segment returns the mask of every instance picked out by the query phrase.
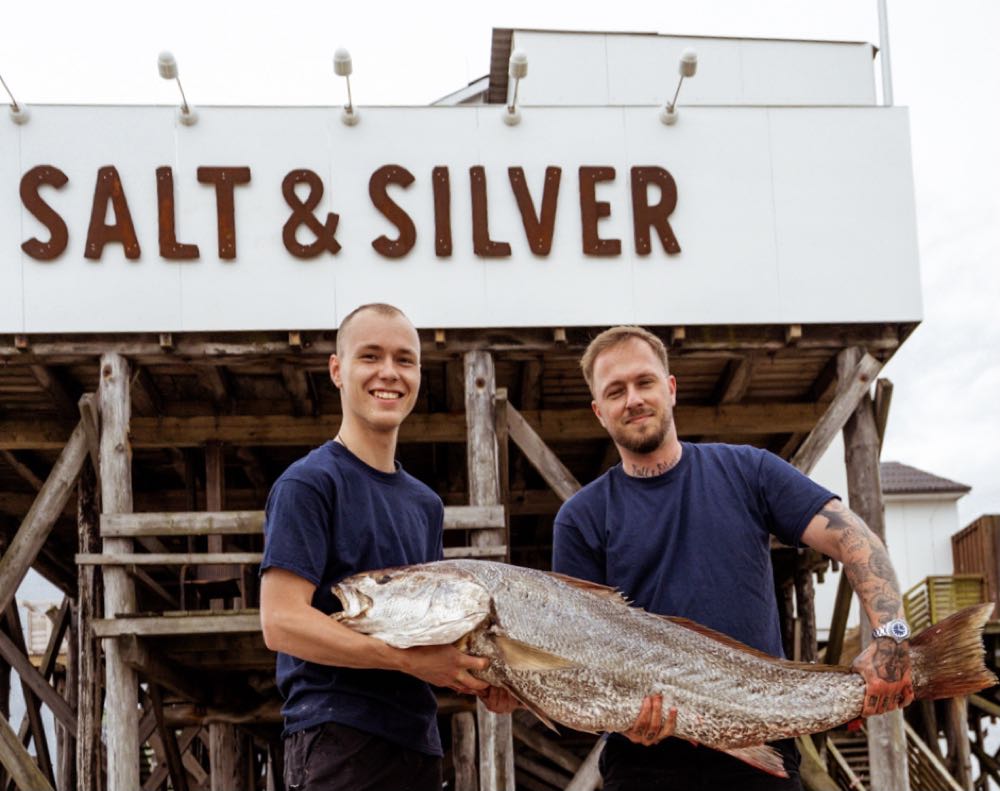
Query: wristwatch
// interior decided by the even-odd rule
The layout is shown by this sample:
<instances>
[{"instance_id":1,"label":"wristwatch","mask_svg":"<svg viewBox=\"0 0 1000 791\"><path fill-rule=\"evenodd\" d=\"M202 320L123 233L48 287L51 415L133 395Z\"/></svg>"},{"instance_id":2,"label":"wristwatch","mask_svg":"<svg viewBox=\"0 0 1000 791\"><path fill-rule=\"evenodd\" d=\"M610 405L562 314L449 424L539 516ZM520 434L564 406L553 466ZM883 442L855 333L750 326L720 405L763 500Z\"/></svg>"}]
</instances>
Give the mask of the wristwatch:
<instances>
[{"instance_id":1,"label":"wristwatch","mask_svg":"<svg viewBox=\"0 0 1000 791\"><path fill-rule=\"evenodd\" d=\"M908 639L911 635L911 631L907 623L901 619L894 619L873 630L872 635L873 638L890 637L898 644Z\"/></svg>"}]
</instances>

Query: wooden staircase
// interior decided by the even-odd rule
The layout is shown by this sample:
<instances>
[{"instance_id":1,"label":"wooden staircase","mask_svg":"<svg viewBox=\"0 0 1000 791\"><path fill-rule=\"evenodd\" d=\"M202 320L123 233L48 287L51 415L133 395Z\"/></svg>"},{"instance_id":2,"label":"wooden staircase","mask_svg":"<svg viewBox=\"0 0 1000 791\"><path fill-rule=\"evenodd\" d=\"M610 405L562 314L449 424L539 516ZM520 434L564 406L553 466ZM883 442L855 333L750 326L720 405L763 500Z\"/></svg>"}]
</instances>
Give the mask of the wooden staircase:
<instances>
[{"instance_id":1,"label":"wooden staircase","mask_svg":"<svg viewBox=\"0 0 1000 791\"><path fill-rule=\"evenodd\" d=\"M830 775L844 791L867 791L871 788L869 758L866 731L862 728L857 730L838 729L827 734L827 764ZM906 735L908 767L911 791L963 791L961 787L927 745L908 724L904 723Z\"/></svg>"}]
</instances>

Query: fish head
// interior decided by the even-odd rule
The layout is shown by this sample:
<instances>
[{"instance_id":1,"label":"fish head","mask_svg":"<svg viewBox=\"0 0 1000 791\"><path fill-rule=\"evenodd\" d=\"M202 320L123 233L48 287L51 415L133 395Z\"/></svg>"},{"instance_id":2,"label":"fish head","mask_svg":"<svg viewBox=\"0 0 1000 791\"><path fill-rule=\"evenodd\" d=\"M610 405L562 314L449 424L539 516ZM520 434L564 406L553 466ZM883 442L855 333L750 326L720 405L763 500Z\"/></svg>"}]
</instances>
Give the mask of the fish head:
<instances>
[{"instance_id":1,"label":"fish head","mask_svg":"<svg viewBox=\"0 0 1000 791\"><path fill-rule=\"evenodd\" d=\"M332 615L335 619L356 631L378 638L395 647L404 648L420 645L435 645L453 643L480 625L491 614L491 598L487 590L469 574L446 563L433 563L358 573L340 582L331 590L343 605L343 611Z\"/></svg>"}]
</instances>

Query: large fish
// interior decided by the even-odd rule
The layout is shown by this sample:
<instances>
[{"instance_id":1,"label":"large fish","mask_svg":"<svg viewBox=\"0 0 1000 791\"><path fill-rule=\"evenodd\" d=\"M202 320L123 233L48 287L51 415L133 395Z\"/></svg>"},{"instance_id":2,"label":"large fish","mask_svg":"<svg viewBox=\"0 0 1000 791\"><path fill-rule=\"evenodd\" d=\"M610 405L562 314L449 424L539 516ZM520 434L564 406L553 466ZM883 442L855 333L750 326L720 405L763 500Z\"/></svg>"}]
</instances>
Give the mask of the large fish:
<instances>
[{"instance_id":1,"label":"large fish","mask_svg":"<svg viewBox=\"0 0 1000 791\"><path fill-rule=\"evenodd\" d=\"M781 757L764 742L830 729L860 716L866 691L863 678L846 667L799 663L774 658L685 619L658 616L632 606L613 589L560 575L488 561L454 560L362 573L341 581L333 590L345 609L333 616L345 625L397 647L454 643L470 654L489 658L492 664L479 677L510 692L550 727L554 721L581 731L625 731L634 723L646 695L662 693L664 708L677 707L676 735L730 754L774 775L784 776ZM967 695L998 682L985 666L981 631L992 610L992 603L968 608L912 637L910 652L915 696L918 700Z\"/></svg>"}]
</instances>

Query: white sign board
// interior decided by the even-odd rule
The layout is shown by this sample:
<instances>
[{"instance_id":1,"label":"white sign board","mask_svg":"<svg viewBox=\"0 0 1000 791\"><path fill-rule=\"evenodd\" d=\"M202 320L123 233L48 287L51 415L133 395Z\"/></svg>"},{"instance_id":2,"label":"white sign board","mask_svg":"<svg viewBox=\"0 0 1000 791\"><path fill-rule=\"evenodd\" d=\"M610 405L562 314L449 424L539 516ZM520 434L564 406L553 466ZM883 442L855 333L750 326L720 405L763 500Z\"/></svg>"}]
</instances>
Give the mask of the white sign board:
<instances>
[{"instance_id":1,"label":"white sign board","mask_svg":"<svg viewBox=\"0 0 1000 791\"><path fill-rule=\"evenodd\" d=\"M26 126L0 122L0 333L326 329L364 301L397 303L422 327L572 326L635 322L651 325L911 321L921 318L908 122L905 110L878 108L682 108L679 123L665 127L654 108L524 108L521 125L505 126L502 106L361 109L358 126L342 125L339 108L201 108L198 124L182 127L170 107L35 107ZM305 180L287 201L291 173L308 170L324 192L290 242L284 229L311 191ZM655 184L632 190L639 172L673 182L677 205ZM317 241L308 225L328 236L315 257L297 257L291 250ZM554 190L553 168L559 169L554 208L544 209L543 189ZM521 208L509 170L523 168ZM545 235L551 224L551 248L533 253ZM474 243L474 216L489 236ZM680 252L665 250L666 225ZM636 248L643 233L651 240L648 254ZM530 196L528 220L523 219L524 191Z\"/></svg>"}]
</instances>

